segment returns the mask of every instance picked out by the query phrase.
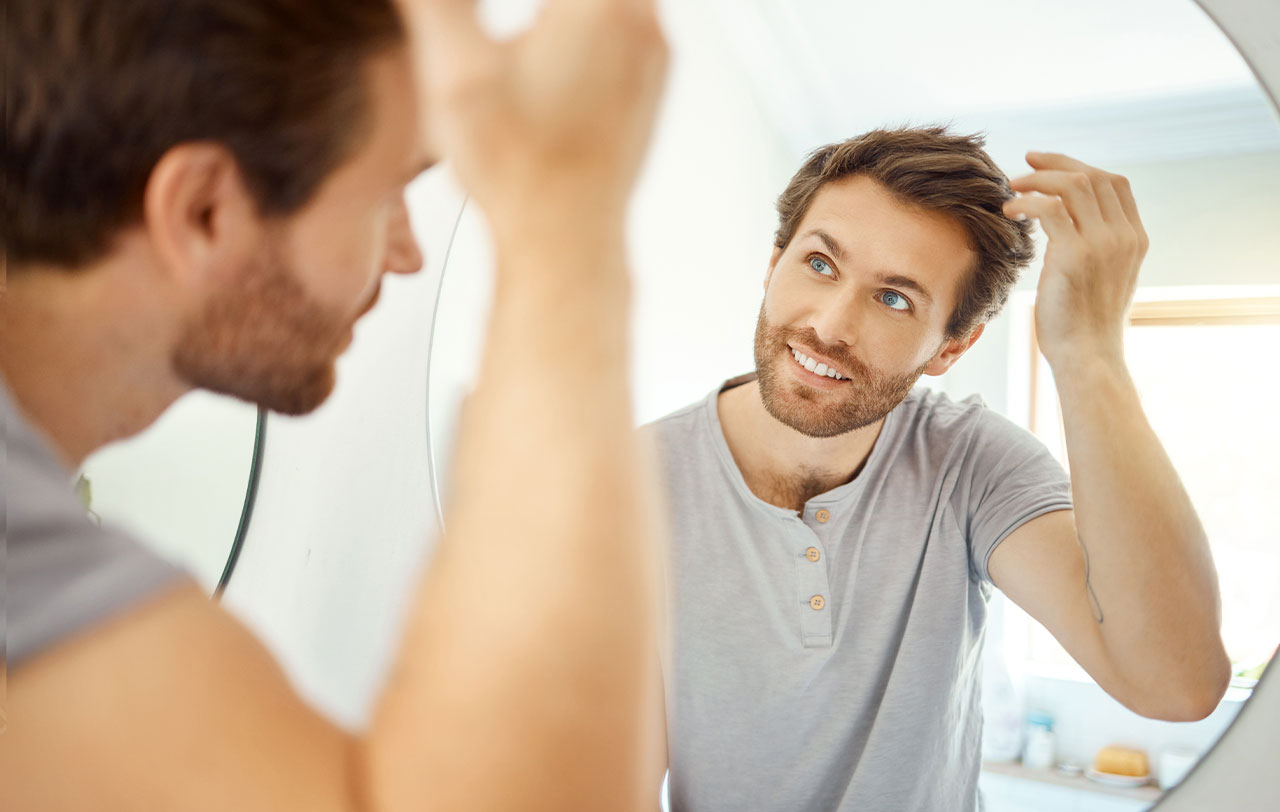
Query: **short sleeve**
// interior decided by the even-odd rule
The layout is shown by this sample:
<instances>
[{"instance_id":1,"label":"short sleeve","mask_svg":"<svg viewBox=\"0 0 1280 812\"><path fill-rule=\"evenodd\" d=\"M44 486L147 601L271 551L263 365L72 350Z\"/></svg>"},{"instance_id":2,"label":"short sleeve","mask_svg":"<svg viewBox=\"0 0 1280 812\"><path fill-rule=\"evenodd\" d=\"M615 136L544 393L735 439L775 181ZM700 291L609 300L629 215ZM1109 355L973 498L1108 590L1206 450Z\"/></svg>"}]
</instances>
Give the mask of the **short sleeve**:
<instances>
[{"instance_id":1,"label":"short sleeve","mask_svg":"<svg viewBox=\"0 0 1280 812\"><path fill-rule=\"evenodd\" d=\"M980 582L991 584L987 563L992 552L1009 534L1028 521L1044 514L1072 508L1069 474L1037 437L990 409L982 408L978 413L952 498L952 508L962 527L969 548L971 573Z\"/></svg>"},{"instance_id":2,"label":"short sleeve","mask_svg":"<svg viewBox=\"0 0 1280 812\"><path fill-rule=\"evenodd\" d=\"M6 616L6 652L9 668L18 669L26 661L60 641L104 621L163 589L191 582L184 571L124 534L104 530L90 521L70 486L68 474L37 434L4 401L5 464L0 489L4 501L5 537L4 580L0 582L0 596ZM0 400L7 400L7 394L0 391Z\"/></svg>"}]
</instances>

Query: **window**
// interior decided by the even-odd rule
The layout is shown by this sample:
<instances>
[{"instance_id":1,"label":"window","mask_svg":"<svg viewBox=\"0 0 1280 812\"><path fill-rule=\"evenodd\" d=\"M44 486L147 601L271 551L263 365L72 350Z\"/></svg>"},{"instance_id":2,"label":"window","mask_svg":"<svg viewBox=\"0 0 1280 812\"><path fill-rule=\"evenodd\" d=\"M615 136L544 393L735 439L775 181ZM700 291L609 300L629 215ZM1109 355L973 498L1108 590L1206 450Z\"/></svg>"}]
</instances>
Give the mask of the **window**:
<instances>
[{"instance_id":1,"label":"window","mask_svg":"<svg viewBox=\"0 0 1280 812\"><path fill-rule=\"evenodd\" d=\"M1222 597L1224 641L1236 674L1252 682L1275 652L1280 635L1280 450L1280 373L1275 362L1280 346L1280 296L1194 298L1170 297L1168 288L1144 291L1132 309L1125 341L1126 359L1147 416L1180 475L1205 528L1218 570ZM1029 300L1022 300L1022 323L1029 345L1023 375L1027 393L1027 425L1065 465L1067 461L1065 437L1050 368L1036 348ZM1009 628L1025 627L1027 637L1013 646L1034 669L1083 673L1044 628L1010 606L1010 612L1026 620Z\"/></svg>"}]
</instances>

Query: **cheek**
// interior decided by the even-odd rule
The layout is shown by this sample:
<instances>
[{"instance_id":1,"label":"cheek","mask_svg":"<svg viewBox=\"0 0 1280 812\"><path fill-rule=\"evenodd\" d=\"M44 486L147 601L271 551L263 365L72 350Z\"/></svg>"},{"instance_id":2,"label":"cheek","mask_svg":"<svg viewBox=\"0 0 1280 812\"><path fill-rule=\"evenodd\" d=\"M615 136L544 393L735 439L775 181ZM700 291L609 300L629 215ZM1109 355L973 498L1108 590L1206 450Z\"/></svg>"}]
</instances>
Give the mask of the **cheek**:
<instances>
[{"instance_id":1,"label":"cheek","mask_svg":"<svg viewBox=\"0 0 1280 812\"><path fill-rule=\"evenodd\" d=\"M316 235L313 240L300 247L305 257L301 267L308 278L313 295L334 308L346 310L362 302L376 283L382 253L385 249L385 215L365 211L362 216L353 216L344 222L335 225L322 235Z\"/></svg>"}]
</instances>

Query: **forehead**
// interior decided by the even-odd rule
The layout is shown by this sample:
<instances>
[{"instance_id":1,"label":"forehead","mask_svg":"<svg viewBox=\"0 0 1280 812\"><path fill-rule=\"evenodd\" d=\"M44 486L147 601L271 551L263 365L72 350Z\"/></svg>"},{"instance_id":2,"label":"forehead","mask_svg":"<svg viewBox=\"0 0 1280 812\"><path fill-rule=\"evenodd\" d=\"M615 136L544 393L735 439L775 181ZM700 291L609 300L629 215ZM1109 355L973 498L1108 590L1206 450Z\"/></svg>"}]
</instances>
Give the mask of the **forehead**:
<instances>
[{"instance_id":1,"label":"forehead","mask_svg":"<svg viewBox=\"0 0 1280 812\"><path fill-rule=\"evenodd\" d=\"M821 230L832 236L849 255L845 274L863 271L909 275L928 287L939 300L954 303L958 296L959 286L977 258L968 235L958 220L945 214L903 202L878 181L865 176L852 176L829 182L818 191L796 231L796 241L813 230Z\"/></svg>"}]
</instances>

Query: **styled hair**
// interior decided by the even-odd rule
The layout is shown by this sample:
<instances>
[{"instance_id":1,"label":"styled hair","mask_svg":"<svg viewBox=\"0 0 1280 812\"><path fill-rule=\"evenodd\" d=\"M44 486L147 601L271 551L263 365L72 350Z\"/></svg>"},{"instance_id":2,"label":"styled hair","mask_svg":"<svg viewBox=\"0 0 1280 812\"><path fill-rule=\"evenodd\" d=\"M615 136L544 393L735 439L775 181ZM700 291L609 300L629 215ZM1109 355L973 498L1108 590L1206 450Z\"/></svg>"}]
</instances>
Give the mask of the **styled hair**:
<instances>
[{"instance_id":1,"label":"styled hair","mask_svg":"<svg viewBox=\"0 0 1280 812\"><path fill-rule=\"evenodd\" d=\"M141 221L144 189L156 164L167 151L183 142L217 142L232 153L262 216L288 215L303 207L327 176L353 152L369 129L365 64L369 58L404 39L403 27L391 0L21 0L7 4L7 34L3 60L7 99L3 146L4 195L2 239L11 266L40 263L71 269L101 257L121 229Z\"/></svg>"},{"instance_id":2,"label":"styled hair","mask_svg":"<svg viewBox=\"0 0 1280 812\"><path fill-rule=\"evenodd\" d=\"M820 189L832 181L853 176L865 176L880 182L901 202L948 215L964 227L977 257L946 328L949 339L960 337L999 314L1022 269L1035 258L1030 223L1011 220L1003 214L1002 204L1014 196L1007 178L984 150L984 139L978 135L955 135L937 126L875 130L848 140L819 148L806 159L778 200L779 227L774 242L779 249L786 249Z\"/></svg>"}]
</instances>

